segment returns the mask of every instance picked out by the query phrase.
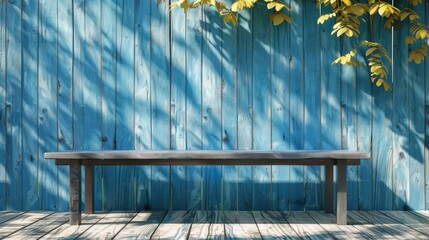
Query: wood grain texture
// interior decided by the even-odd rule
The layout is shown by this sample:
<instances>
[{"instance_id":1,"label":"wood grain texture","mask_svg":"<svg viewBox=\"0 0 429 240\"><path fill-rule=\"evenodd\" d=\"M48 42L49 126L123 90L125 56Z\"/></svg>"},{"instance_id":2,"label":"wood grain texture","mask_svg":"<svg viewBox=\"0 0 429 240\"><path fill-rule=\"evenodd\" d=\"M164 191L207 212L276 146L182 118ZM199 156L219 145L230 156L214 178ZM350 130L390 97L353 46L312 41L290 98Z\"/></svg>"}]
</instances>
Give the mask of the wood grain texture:
<instances>
[{"instance_id":1,"label":"wood grain texture","mask_svg":"<svg viewBox=\"0 0 429 240\"><path fill-rule=\"evenodd\" d=\"M54 214L51 212L27 212L0 225L0 237L3 238L8 236L19 230L24 228L31 224L52 214Z\"/></svg>"},{"instance_id":2,"label":"wood grain texture","mask_svg":"<svg viewBox=\"0 0 429 240\"><path fill-rule=\"evenodd\" d=\"M427 236L429 236L429 222L426 218L413 214L409 212L395 211L382 211L381 213L395 220L397 223L405 225Z\"/></svg>"},{"instance_id":3,"label":"wood grain texture","mask_svg":"<svg viewBox=\"0 0 429 240\"><path fill-rule=\"evenodd\" d=\"M82 216L82 225L74 225L72 226L67 222L54 229L39 239L67 239L69 240L78 238L84 232L102 219L108 214L106 213L97 213L95 214L88 215L84 214Z\"/></svg>"},{"instance_id":4,"label":"wood grain texture","mask_svg":"<svg viewBox=\"0 0 429 240\"><path fill-rule=\"evenodd\" d=\"M6 60L6 33L6 12L7 6L5 0L0 3L0 60L1 58L0 67L0 165L3 167L0 167L0 210L6 209L6 181L7 177L6 170L6 154L7 144L6 113Z\"/></svg>"},{"instance_id":5,"label":"wood grain texture","mask_svg":"<svg viewBox=\"0 0 429 240\"><path fill-rule=\"evenodd\" d=\"M336 214L337 216L337 224L342 225L347 225L347 172L347 167L344 163L339 163L337 167L337 174L338 178L337 181L337 194L336 192L337 204Z\"/></svg>"},{"instance_id":6,"label":"wood grain texture","mask_svg":"<svg viewBox=\"0 0 429 240\"><path fill-rule=\"evenodd\" d=\"M192 222L195 214L191 211L172 211L167 213L163 220L161 224L156 230L151 237L151 239L187 239L187 237L191 228Z\"/></svg>"},{"instance_id":7,"label":"wood grain texture","mask_svg":"<svg viewBox=\"0 0 429 240\"><path fill-rule=\"evenodd\" d=\"M23 187L22 182L22 130L21 126L22 120L22 113L21 109L22 103L22 92L21 90L23 81L21 73L23 67L22 58L22 23L21 14L22 8L20 0L19 1L6 2L7 19L6 34L6 67L5 71L6 75L6 112L5 117L6 125L6 152L5 165L7 180L5 178L7 202L6 209L22 209L22 191Z\"/></svg>"},{"instance_id":8,"label":"wood grain texture","mask_svg":"<svg viewBox=\"0 0 429 240\"><path fill-rule=\"evenodd\" d=\"M11 219L12 219L24 213L25 212L11 211L1 211L0 214L0 224L1 224L10 220Z\"/></svg>"},{"instance_id":9,"label":"wood grain texture","mask_svg":"<svg viewBox=\"0 0 429 240\"><path fill-rule=\"evenodd\" d=\"M113 239L131 220L135 217L137 213L110 213L103 217L102 219L92 226L79 236L79 238L86 239Z\"/></svg>"},{"instance_id":10,"label":"wood grain texture","mask_svg":"<svg viewBox=\"0 0 429 240\"><path fill-rule=\"evenodd\" d=\"M22 17L23 39L23 79L22 88L25 93L22 100L22 119L23 123L22 128L23 167L22 171L23 175L23 185L30 189L27 191L23 191L23 210L29 210L37 208L39 202L37 188L38 190L38 183L37 179L38 169L38 128L37 124L38 120L38 115L34 113L33 109L37 109L37 105L38 93L37 89L38 85L37 74L38 58L37 49L39 39L38 4L34 1L24 1L24 4L28 7L24 8L25 15Z\"/></svg>"},{"instance_id":11,"label":"wood grain texture","mask_svg":"<svg viewBox=\"0 0 429 240\"><path fill-rule=\"evenodd\" d=\"M116 111L117 107L116 102L117 87L116 70L117 44L117 31L116 24L117 20L116 5L116 0L103 1L101 8L101 61L102 68L101 71L101 118L102 150L116 150L116 124L117 120L116 115ZM116 183L118 178L116 174L118 167L107 166L103 166L102 187L102 204L101 209L106 211L113 210L117 204L118 200L116 196L117 190Z\"/></svg>"},{"instance_id":12,"label":"wood grain texture","mask_svg":"<svg viewBox=\"0 0 429 240\"><path fill-rule=\"evenodd\" d=\"M85 203L85 207L84 211L87 215L88 214L94 213L94 167L92 166L86 166L84 167L85 181L85 189L84 193Z\"/></svg>"},{"instance_id":13,"label":"wood grain texture","mask_svg":"<svg viewBox=\"0 0 429 240\"><path fill-rule=\"evenodd\" d=\"M187 127L186 123L187 115L186 116L187 107L186 100L187 92L186 63L187 61L186 48L182 45L186 43L186 14L182 11L172 11L171 13L172 19L176 19L171 23L171 33L172 37L171 44L171 149L178 150L185 150L187 142ZM171 179L172 183L171 206L172 210L186 209L187 201L187 166L172 166Z\"/></svg>"},{"instance_id":14,"label":"wood grain texture","mask_svg":"<svg viewBox=\"0 0 429 240\"><path fill-rule=\"evenodd\" d=\"M223 221L224 219L222 211L218 211L195 211L191 229L189 233L188 239L224 239L225 234L224 231L224 225Z\"/></svg>"},{"instance_id":15,"label":"wood grain texture","mask_svg":"<svg viewBox=\"0 0 429 240\"><path fill-rule=\"evenodd\" d=\"M157 211L153 212L140 212L114 237L117 239L150 239L150 238L158 227L163 219L166 215L166 211Z\"/></svg>"},{"instance_id":16,"label":"wood grain texture","mask_svg":"<svg viewBox=\"0 0 429 240\"><path fill-rule=\"evenodd\" d=\"M80 166L79 162L72 162L74 163L70 163L69 171L70 173L70 177L69 181L70 191L69 195L70 203L70 224L73 225L79 225L81 221L80 204L80 198L81 194L80 183L81 182L80 177Z\"/></svg>"},{"instance_id":17,"label":"wood grain texture","mask_svg":"<svg viewBox=\"0 0 429 240\"><path fill-rule=\"evenodd\" d=\"M135 35L134 28L134 13L135 1L118 0L116 9L117 19L116 26L117 26L116 35L117 65L116 63L117 70L116 74L117 86L116 104L121 107L116 108L116 149L126 150L135 149L135 100L134 96L135 86L135 70L133 67L135 62L134 45L134 39ZM116 192L118 199L115 209L126 209L128 210L135 209L135 193L134 166L122 166L117 169Z\"/></svg>"},{"instance_id":18,"label":"wood grain texture","mask_svg":"<svg viewBox=\"0 0 429 240\"><path fill-rule=\"evenodd\" d=\"M204 11L203 16L204 25L203 26L202 65L202 81L201 85L202 101L201 105L202 111L202 145L203 149L221 149L222 142L221 121L221 100L222 83L221 79L222 65L221 59L222 51L222 46L218 40L221 36L221 29L222 19L216 17L214 13L210 11ZM211 210L220 210L222 203L222 187L221 183L218 179L222 178L222 166L203 166L202 170L203 186L203 192L202 209Z\"/></svg>"},{"instance_id":19,"label":"wood grain texture","mask_svg":"<svg viewBox=\"0 0 429 240\"><path fill-rule=\"evenodd\" d=\"M64 212L56 212L37 221L21 230L10 235L2 239L37 239L43 236L68 221L68 213Z\"/></svg>"},{"instance_id":20,"label":"wood grain texture","mask_svg":"<svg viewBox=\"0 0 429 240\"><path fill-rule=\"evenodd\" d=\"M252 214L258 227L259 231L263 237L263 239L300 239L299 235L293 229L289 224L284 217L281 212L267 211L252 211Z\"/></svg>"},{"instance_id":21,"label":"wood grain texture","mask_svg":"<svg viewBox=\"0 0 429 240\"><path fill-rule=\"evenodd\" d=\"M245 211L232 211L230 212L224 212L225 234L226 239L262 239L262 238L251 212Z\"/></svg>"},{"instance_id":22,"label":"wood grain texture","mask_svg":"<svg viewBox=\"0 0 429 240\"><path fill-rule=\"evenodd\" d=\"M72 2L66 1L58 1L58 27L58 41L58 51L57 56L59 64L58 65L58 84L57 88L58 94L58 106L57 110L58 122L58 150L61 151L69 150L73 149L73 78L71 68L73 68L73 38L71 37L73 33L73 6ZM69 208L68 196L69 190L69 168L66 166L58 166L58 211L67 211Z\"/></svg>"},{"instance_id":23,"label":"wood grain texture","mask_svg":"<svg viewBox=\"0 0 429 240\"><path fill-rule=\"evenodd\" d=\"M314 220L305 212L282 212L287 221L295 232L303 239L336 239L333 237Z\"/></svg>"},{"instance_id":24,"label":"wood grain texture","mask_svg":"<svg viewBox=\"0 0 429 240\"><path fill-rule=\"evenodd\" d=\"M239 15L237 34L237 101L237 148L241 150L246 150L253 149L252 137L253 133L253 107L252 103L253 97L253 78L252 74L253 56L252 40L253 30L253 9L250 11L246 11ZM238 182L237 187L237 210L250 210L252 207L252 176L252 168L249 166L240 166L237 170L237 178Z\"/></svg>"},{"instance_id":25,"label":"wood grain texture","mask_svg":"<svg viewBox=\"0 0 429 240\"><path fill-rule=\"evenodd\" d=\"M157 1L155 5L152 1L150 6L151 20L150 34L151 38L151 67L150 71L151 87L151 137L151 144L153 149L161 150L162 149L170 149L170 92L171 88L170 73L171 73L169 61L170 61L170 44L169 31L169 23L170 21L168 11L169 1ZM153 166L151 170L151 188L156 190L156 194L151 194L151 203L152 209L159 210L165 210L170 208L171 190L171 168L167 166Z\"/></svg>"},{"instance_id":26,"label":"wood grain texture","mask_svg":"<svg viewBox=\"0 0 429 240\"><path fill-rule=\"evenodd\" d=\"M325 209L324 209L326 213L333 213L334 205L334 190L333 192L334 185L333 187L334 183L333 181L334 175L333 166L325 166L325 193L324 191L325 199Z\"/></svg>"}]
</instances>

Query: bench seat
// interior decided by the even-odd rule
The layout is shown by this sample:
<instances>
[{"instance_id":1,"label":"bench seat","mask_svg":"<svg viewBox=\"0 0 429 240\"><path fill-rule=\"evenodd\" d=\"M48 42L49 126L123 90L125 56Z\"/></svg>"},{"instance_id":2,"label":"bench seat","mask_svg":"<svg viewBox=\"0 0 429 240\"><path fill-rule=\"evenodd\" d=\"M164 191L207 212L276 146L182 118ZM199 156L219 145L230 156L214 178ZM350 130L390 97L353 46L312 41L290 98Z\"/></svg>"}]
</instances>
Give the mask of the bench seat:
<instances>
[{"instance_id":1,"label":"bench seat","mask_svg":"<svg viewBox=\"0 0 429 240\"><path fill-rule=\"evenodd\" d=\"M366 152L343 150L320 150L308 151L304 150L292 151L237 150L119 150L115 151L75 151L49 152L45 153L45 159L54 159L57 165L70 165L70 225L79 225L81 222L81 216L79 200L80 198L80 165L85 166L85 213L93 213L93 166L96 165L318 165L325 166L325 211L333 213L333 166L337 165L337 224L347 224L346 165L359 165L361 160L370 159L370 153Z\"/></svg>"}]
</instances>

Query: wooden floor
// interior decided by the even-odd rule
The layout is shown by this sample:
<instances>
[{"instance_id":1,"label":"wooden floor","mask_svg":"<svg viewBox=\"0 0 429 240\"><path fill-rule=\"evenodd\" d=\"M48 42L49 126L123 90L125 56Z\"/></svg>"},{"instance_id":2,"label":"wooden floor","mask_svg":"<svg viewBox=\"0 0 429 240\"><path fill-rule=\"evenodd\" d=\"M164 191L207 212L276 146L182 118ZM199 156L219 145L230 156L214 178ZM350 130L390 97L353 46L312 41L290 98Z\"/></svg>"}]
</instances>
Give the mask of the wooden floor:
<instances>
[{"instance_id":1,"label":"wooden floor","mask_svg":"<svg viewBox=\"0 0 429 240\"><path fill-rule=\"evenodd\" d=\"M429 211L415 212L391 211L349 212L347 226L340 226L335 224L335 215L319 212L253 212L243 211L239 212L185 211L176 211L164 212L160 211L124 213L98 213L90 215L83 215L82 226L68 226L68 213L62 212L30 212L0 211L0 239L140 239L270 239L429 239Z\"/></svg>"}]
</instances>

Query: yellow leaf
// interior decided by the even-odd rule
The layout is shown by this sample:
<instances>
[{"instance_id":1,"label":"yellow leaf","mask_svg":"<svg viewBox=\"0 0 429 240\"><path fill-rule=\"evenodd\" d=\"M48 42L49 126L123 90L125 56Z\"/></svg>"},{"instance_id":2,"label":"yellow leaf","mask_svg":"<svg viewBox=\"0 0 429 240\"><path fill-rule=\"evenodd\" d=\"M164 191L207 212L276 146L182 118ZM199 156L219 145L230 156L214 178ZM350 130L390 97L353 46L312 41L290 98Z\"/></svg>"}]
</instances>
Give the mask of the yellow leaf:
<instances>
[{"instance_id":1,"label":"yellow leaf","mask_svg":"<svg viewBox=\"0 0 429 240\"><path fill-rule=\"evenodd\" d=\"M371 47L373 48L369 48L366 52L365 55L368 56L374 52L374 51L378 49L375 47Z\"/></svg>"},{"instance_id":2,"label":"yellow leaf","mask_svg":"<svg viewBox=\"0 0 429 240\"><path fill-rule=\"evenodd\" d=\"M405 39L405 43L407 44L411 44L415 42L416 40L417 39L412 36L407 36Z\"/></svg>"},{"instance_id":3,"label":"yellow leaf","mask_svg":"<svg viewBox=\"0 0 429 240\"><path fill-rule=\"evenodd\" d=\"M390 89L390 85L385 81L383 81L383 86L385 90L385 91L389 91Z\"/></svg>"}]
</instances>

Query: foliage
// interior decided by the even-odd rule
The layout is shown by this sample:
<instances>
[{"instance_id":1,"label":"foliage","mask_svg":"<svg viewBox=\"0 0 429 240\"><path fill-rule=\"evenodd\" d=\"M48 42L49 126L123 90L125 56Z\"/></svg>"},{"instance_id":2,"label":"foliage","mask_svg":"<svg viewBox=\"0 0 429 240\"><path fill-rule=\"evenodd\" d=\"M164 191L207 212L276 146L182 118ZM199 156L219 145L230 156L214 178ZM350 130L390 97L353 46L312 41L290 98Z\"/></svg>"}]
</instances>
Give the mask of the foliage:
<instances>
[{"instance_id":1,"label":"foliage","mask_svg":"<svg viewBox=\"0 0 429 240\"><path fill-rule=\"evenodd\" d=\"M388 74L388 67L392 62L391 58L385 47L374 39L374 21L384 21L384 27L388 29L397 28L399 22L407 22L409 25L409 35L404 39L405 43L412 46L408 60L417 64L421 63L427 55L428 47L426 43L429 39L429 27L420 21L421 17L411 8L402 5L398 6L389 2L381 0L367 0L367 2L356 2L356 0L317 0L317 7L329 8L330 12L322 15L317 19L317 24L323 24L328 21L335 20L331 34L335 35L340 38L350 38L355 42L355 46L345 54L334 60L333 64L345 64L355 66L365 65L369 70L371 81L378 86L383 86L386 91L390 89L387 78ZM234 0L229 8L223 0L195 0L191 2L188 0L178 0L170 6L171 10L177 7L182 8L186 13L189 9L201 7L205 5L214 8L226 22L237 26L238 18L237 13L242 10L253 8L255 4L264 4L270 12L269 17L272 24L276 26L286 22L291 24L292 20L289 14L291 10L290 6L282 0ZM369 39L363 39L360 30L362 24L369 24L370 32ZM414 8L421 7L422 0L408 0L408 5L412 5ZM361 54L364 58L366 62L361 62L357 61L357 54Z\"/></svg>"}]
</instances>

